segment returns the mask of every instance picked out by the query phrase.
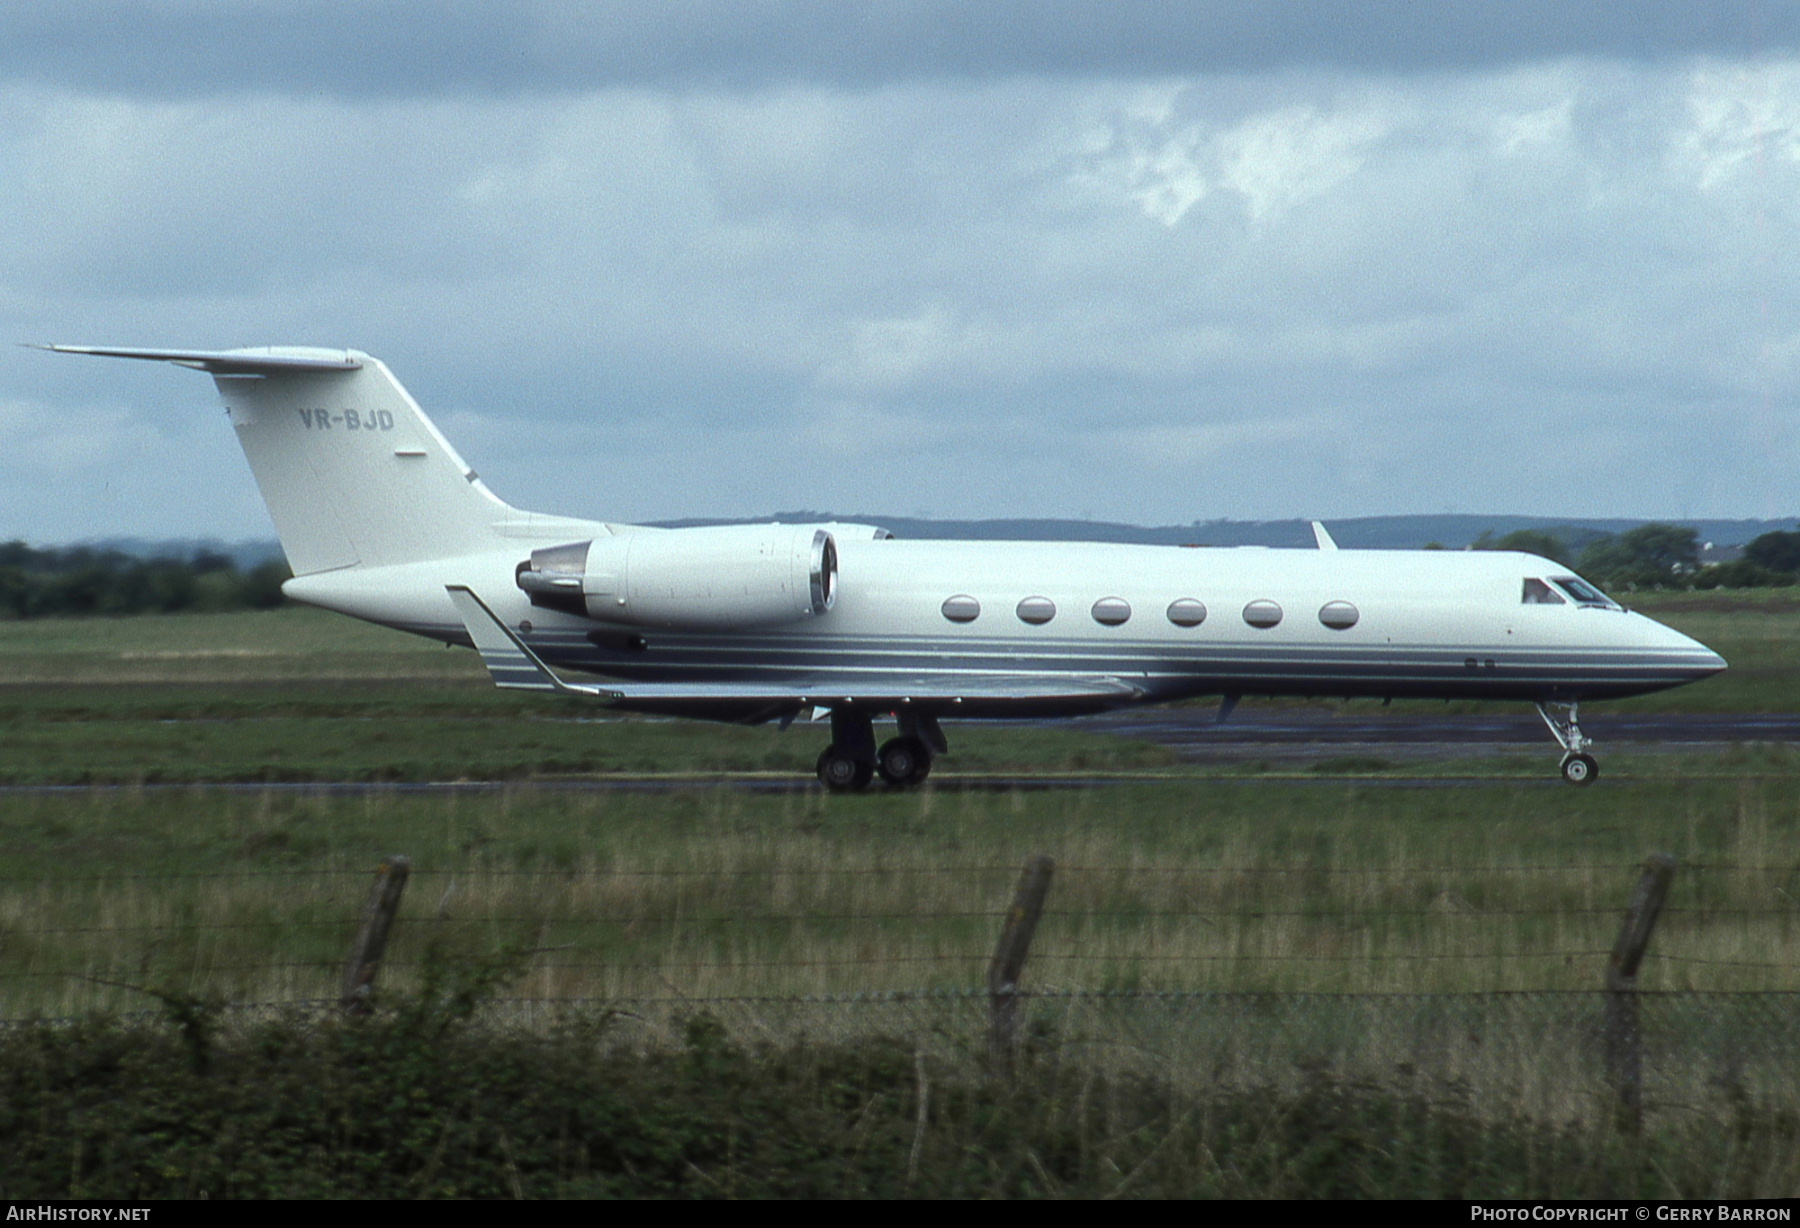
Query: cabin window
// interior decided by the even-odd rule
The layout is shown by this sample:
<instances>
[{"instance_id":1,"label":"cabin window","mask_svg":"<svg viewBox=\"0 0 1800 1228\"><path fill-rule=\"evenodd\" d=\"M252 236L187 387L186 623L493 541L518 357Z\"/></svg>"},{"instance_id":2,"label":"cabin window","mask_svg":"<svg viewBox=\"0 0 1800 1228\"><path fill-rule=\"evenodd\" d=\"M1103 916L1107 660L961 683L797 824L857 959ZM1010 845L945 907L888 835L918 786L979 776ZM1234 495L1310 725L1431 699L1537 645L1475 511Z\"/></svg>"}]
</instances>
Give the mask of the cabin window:
<instances>
[{"instance_id":1,"label":"cabin window","mask_svg":"<svg viewBox=\"0 0 1800 1228\"><path fill-rule=\"evenodd\" d=\"M1170 622L1180 627L1194 627L1203 623L1207 615L1207 608L1203 603L1195 599L1178 599L1170 604L1167 610L1167 616Z\"/></svg>"},{"instance_id":2,"label":"cabin window","mask_svg":"<svg viewBox=\"0 0 1800 1228\"><path fill-rule=\"evenodd\" d=\"M1554 584L1581 605L1617 608L1617 604L1600 590L1586 581L1574 576L1552 577Z\"/></svg>"},{"instance_id":3,"label":"cabin window","mask_svg":"<svg viewBox=\"0 0 1800 1228\"><path fill-rule=\"evenodd\" d=\"M1359 619L1359 612L1356 606L1348 601L1330 601L1319 610L1319 620L1325 627L1336 630L1344 630L1355 626Z\"/></svg>"},{"instance_id":4,"label":"cabin window","mask_svg":"<svg viewBox=\"0 0 1800 1228\"><path fill-rule=\"evenodd\" d=\"M980 615L980 605L977 599L969 595L955 595L946 599L942 604L941 608L943 615L947 620L958 623L971 623Z\"/></svg>"},{"instance_id":5,"label":"cabin window","mask_svg":"<svg viewBox=\"0 0 1800 1228\"><path fill-rule=\"evenodd\" d=\"M1092 615L1096 622L1109 626L1123 625L1131 616L1131 608L1128 602L1119 597L1107 597L1097 601L1092 608Z\"/></svg>"},{"instance_id":6,"label":"cabin window","mask_svg":"<svg viewBox=\"0 0 1800 1228\"><path fill-rule=\"evenodd\" d=\"M1030 625L1043 625L1051 621L1056 616L1056 606L1050 599L1040 596L1032 596L1021 599L1016 608L1017 618Z\"/></svg>"},{"instance_id":7,"label":"cabin window","mask_svg":"<svg viewBox=\"0 0 1800 1228\"><path fill-rule=\"evenodd\" d=\"M1245 622L1251 626L1261 629L1271 628L1282 622L1283 612L1279 604L1271 600L1259 599L1249 603L1244 607L1243 615Z\"/></svg>"},{"instance_id":8,"label":"cabin window","mask_svg":"<svg viewBox=\"0 0 1800 1228\"><path fill-rule=\"evenodd\" d=\"M1522 604L1537 604L1558 605L1566 603L1563 598L1541 579L1527 578L1523 580Z\"/></svg>"}]
</instances>

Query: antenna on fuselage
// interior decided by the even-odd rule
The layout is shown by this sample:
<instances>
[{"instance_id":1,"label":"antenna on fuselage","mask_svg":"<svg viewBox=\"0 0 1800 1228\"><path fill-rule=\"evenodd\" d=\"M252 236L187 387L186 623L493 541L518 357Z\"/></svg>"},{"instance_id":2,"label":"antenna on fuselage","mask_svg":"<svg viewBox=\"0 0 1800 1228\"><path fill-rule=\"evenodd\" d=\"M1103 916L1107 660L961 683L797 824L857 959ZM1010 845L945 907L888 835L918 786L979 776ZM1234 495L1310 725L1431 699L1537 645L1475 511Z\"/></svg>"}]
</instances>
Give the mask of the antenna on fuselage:
<instances>
[{"instance_id":1,"label":"antenna on fuselage","mask_svg":"<svg viewBox=\"0 0 1800 1228\"><path fill-rule=\"evenodd\" d=\"M1310 522L1314 534L1318 549L1324 551L1335 551L1339 548L1322 522L1315 520Z\"/></svg>"}]
</instances>

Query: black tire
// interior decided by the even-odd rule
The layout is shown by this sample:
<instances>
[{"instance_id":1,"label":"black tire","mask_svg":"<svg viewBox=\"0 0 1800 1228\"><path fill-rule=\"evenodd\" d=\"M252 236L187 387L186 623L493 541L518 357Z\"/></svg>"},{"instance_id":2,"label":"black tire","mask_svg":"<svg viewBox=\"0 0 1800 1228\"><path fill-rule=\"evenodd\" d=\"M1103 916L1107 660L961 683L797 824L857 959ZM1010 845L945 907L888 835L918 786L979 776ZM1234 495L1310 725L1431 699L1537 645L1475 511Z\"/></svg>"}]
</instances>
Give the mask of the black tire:
<instances>
[{"instance_id":1,"label":"black tire","mask_svg":"<svg viewBox=\"0 0 1800 1228\"><path fill-rule=\"evenodd\" d=\"M921 783L930 775L933 765L933 756L928 754L920 762L908 784L915 786Z\"/></svg>"},{"instance_id":2,"label":"black tire","mask_svg":"<svg viewBox=\"0 0 1800 1228\"><path fill-rule=\"evenodd\" d=\"M1564 778L1570 784L1584 786L1592 783L1599 775L1598 762L1590 755L1582 753L1565 755L1560 769Z\"/></svg>"},{"instance_id":3,"label":"black tire","mask_svg":"<svg viewBox=\"0 0 1800 1228\"><path fill-rule=\"evenodd\" d=\"M829 746L821 754L818 760L816 770L821 783L829 790L835 792L847 792L861 790L871 782L874 772L873 765L861 762L841 752L834 746Z\"/></svg>"},{"instance_id":4,"label":"black tire","mask_svg":"<svg viewBox=\"0 0 1800 1228\"><path fill-rule=\"evenodd\" d=\"M890 740L881 747L877 760L877 769L885 782L892 787L908 787L920 783L929 775L931 768L931 753L928 747L917 737L903 736Z\"/></svg>"}]
</instances>

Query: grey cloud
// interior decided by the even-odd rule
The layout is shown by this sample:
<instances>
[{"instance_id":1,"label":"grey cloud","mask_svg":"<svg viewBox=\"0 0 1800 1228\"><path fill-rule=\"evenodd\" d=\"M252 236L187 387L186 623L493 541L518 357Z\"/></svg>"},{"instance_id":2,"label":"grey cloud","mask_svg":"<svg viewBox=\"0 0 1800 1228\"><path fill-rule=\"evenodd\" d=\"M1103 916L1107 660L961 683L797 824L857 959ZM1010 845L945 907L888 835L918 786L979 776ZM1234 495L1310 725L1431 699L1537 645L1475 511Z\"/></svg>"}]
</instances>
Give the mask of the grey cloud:
<instances>
[{"instance_id":1,"label":"grey cloud","mask_svg":"<svg viewBox=\"0 0 1800 1228\"><path fill-rule=\"evenodd\" d=\"M452 0L378 0L349 6L317 0L218 0L206 4L134 0L71 0L0 7L0 76L81 90L180 97L259 91L344 97L579 92L616 85L747 88L794 81L860 87L920 79L975 79L999 76L1134 77L1324 68L1361 72L1461 70L1570 56L1650 60L1674 57L1770 55L1800 46L1800 2L1751 0L1741 5L1650 0L1626 5L1602 0L1435 0L1209 0L1181 5L1158 0L904 0L854 4L831 0L672 0L666 3L558 0L502 4Z\"/></svg>"},{"instance_id":2,"label":"grey cloud","mask_svg":"<svg viewBox=\"0 0 1800 1228\"><path fill-rule=\"evenodd\" d=\"M0 318L16 339L184 345L284 342L354 345L385 357L497 491L525 505L625 519L749 514L800 506L991 515L1094 515L1142 521L1487 509L1565 514L1777 514L1790 508L1794 440L1781 424L1800 388L1800 295L1778 275L1800 252L1800 65L1565 63L1449 77L1280 73L1232 80L912 82L856 92L801 85L744 91L612 89L562 97L170 100L88 97L16 86L0 100ZM248 537L255 526L217 522L253 496L203 380L189 373L17 352L0 359L0 401L17 404L15 447L55 456L66 477L51 490L25 465L0 506L0 536L116 531L120 505L93 497L119 468L117 449L80 456L81 423L131 429L160 474L181 473L179 497L133 469L131 491L163 531Z\"/></svg>"}]
</instances>

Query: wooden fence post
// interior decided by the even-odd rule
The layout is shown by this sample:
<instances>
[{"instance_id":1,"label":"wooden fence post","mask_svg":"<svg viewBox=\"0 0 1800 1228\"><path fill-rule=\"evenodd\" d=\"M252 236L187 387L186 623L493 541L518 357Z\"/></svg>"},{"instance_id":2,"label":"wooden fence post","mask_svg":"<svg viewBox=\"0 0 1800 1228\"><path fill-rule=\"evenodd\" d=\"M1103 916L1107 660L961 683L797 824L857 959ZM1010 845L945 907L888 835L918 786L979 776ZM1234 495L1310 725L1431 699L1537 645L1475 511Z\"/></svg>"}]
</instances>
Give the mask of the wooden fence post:
<instances>
[{"instance_id":1,"label":"wooden fence post","mask_svg":"<svg viewBox=\"0 0 1800 1228\"><path fill-rule=\"evenodd\" d=\"M1672 856L1660 852L1647 857L1605 972L1606 1004L1604 1035L1607 1070L1617 1096L1618 1127L1635 1134L1641 1125L1642 1043L1637 992L1637 974L1668 892L1677 863Z\"/></svg>"},{"instance_id":2,"label":"wooden fence post","mask_svg":"<svg viewBox=\"0 0 1800 1228\"><path fill-rule=\"evenodd\" d=\"M411 871L408 857L395 855L384 858L376 870L375 882L364 908L362 922L351 947L344 973L340 1005L345 1014L358 1015L367 1013L375 979Z\"/></svg>"},{"instance_id":3,"label":"wooden fence post","mask_svg":"<svg viewBox=\"0 0 1800 1228\"><path fill-rule=\"evenodd\" d=\"M1029 859L1023 869L1012 904L1005 917L995 952L986 974L990 1008L989 1054L999 1063L1009 1060L1017 1039L1019 1020L1018 986L1022 976L1035 930L1043 912L1054 868L1054 860L1041 853Z\"/></svg>"}]
</instances>

